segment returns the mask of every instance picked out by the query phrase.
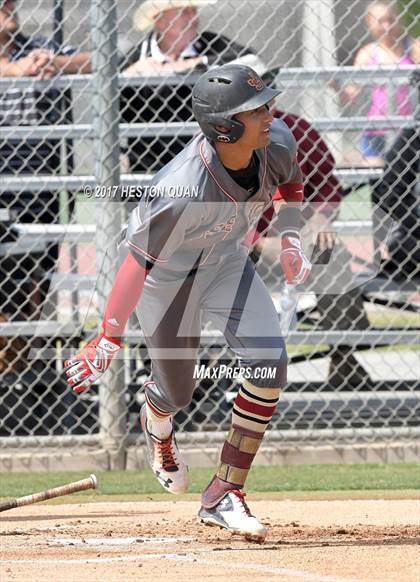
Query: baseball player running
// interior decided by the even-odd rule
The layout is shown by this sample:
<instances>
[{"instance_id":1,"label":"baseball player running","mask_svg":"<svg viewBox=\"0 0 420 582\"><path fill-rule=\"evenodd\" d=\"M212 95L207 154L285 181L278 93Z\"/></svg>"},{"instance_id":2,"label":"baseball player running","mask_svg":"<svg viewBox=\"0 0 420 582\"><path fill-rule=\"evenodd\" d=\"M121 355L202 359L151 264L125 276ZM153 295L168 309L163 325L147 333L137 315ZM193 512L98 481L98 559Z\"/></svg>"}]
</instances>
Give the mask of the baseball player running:
<instances>
[{"instance_id":1,"label":"baseball player running","mask_svg":"<svg viewBox=\"0 0 420 582\"><path fill-rule=\"evenodd\" d=\"M214 476L203 492L199 516L202 522L222 527L256 541L264 541L267 530L250 511L245 501L244 484L286 381L287 356L277 314L269 294L248 256L244 238L268 206L278 187L283 201L277 219L281 235L279 259L289 284L304 283L312 267L302 251L299 233L303 192L302 176L296 161L296 144L288 127L270 113L271 102L281 91L267 87L253 69L240 65L226 65L211 70L202 75L192 90L193 112L202 132L154 177L152 184L132 213L121 245L122 261L107 303L102 325L104 331L65 365L68 381L76 393L81 392L100 379L121 347L121 337L130 314L136 309L152 362L152 378L144 385L146 401L141 410L141 424L145 435L150 465L161 485L171 493L182 493L188 490L188 468L179 451L172 426L173 414L190 403L195 386L194 373L202 323L206 319L223 332L227 342L241 362L251 372L242 383L234 403L231 428L221 451L220 461ZM198 193L195 198L178 195L184 189ZM261 378L263 368L273 370L269 380Z\"/></svg>"}]
</instances>

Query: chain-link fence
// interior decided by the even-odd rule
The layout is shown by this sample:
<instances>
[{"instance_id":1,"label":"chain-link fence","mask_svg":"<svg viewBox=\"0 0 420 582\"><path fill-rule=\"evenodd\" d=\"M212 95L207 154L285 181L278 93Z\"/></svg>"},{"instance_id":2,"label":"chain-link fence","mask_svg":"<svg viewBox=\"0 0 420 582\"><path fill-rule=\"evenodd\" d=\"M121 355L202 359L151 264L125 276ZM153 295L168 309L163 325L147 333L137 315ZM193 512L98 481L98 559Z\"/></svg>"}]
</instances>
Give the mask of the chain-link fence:
<instances>
[{"instance_id":1,"label":"chain-link fence","mask_svg":"<svg viewBox=\"0 0 420 582\"><path fill-rule=\"evenodd\" d=\"M96 334L116 269L112 251L135 198L129 188L148 184L154 173L181 151L199 129L191 114L190 89L202 71L217 64L239 61L254 67L267 81L283 87L274 112L288 124L298 141L298 158L305 177L305 239L316 267L314 282L301 291L285 286L278 264L275 233L268 228L273 212L265 212L252 241L251 256L272 295L288 340L289 384L271 424L269 439L302 443L414 439L420 412L418 396L420 364L418 359L420 234L419 227L419 78L415 73L420 51L418 43L419 19L415 0L403 3L329 0L202 1L198 7L168 11L170 2L91 0L17 3L7 0L0 5L0 176L0 375L1 447L101 444L122 452L127 443L138 438L138 414L143 398L141 386L150 374L150 360L134 317L125 334L124 358L116 362L102 384L77 397L66 388L62 373L62 359ZM203 332L198 363L214 373L198 379L194 401L175 418L190 442L215 440L228 425L231 405L239 383L228 375L235 361L223 337L207 326ZM153 21L156 6L165 10Z\"/></svg>"}]
</instances>

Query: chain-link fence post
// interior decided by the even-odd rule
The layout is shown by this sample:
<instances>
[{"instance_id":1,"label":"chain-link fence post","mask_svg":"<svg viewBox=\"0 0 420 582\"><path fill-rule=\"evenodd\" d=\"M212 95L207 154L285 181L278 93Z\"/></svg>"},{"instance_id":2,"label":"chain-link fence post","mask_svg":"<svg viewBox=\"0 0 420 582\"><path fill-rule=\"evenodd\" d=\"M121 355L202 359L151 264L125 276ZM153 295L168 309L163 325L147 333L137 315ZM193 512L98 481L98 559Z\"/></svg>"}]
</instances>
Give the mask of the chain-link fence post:
<instances>
[{"instance_id":1,"label":"chain-link fence post","mask_svg":"<svg viewBox=\"0 0 420 582\"><path fill-rule=\"evenodd\" d=\"M117 21L116 6L114 0L92 0L93 90L94 131L95 173L96 184L106 187L118 186L120 181L119 156L118 66L117 57ZM99 422L103 445L111 454L111 468L124 468L124 442L126 430L126 405L124 399L124 378L123 359L113 361L110 372L101 384L99 390ZM115 205L110 197L102 197L96 203L96 241L98 281L98 298L100 314L104 312L105 305L116 271L116 263L112 252L120 229L120 222L115 211Z\"/></svg>"}]
</instances>

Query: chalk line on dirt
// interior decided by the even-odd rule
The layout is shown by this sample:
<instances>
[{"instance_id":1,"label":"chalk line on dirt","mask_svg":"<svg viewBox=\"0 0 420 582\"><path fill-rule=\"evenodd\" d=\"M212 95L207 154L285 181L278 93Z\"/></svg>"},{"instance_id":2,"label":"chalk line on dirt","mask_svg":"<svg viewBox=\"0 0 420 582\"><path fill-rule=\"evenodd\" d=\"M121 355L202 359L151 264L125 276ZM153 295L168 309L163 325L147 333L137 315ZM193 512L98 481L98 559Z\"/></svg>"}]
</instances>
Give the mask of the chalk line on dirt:
<instances>
[{"instance_id":1,"label":"chalk line on dirt","mask_svg":"<svg viewBox=\"0 0 420 582\"><path fill-rule=\"evenodd\" d=\"M232 571L232 563L228 562L208 560L198 558L193 555L185 555L162 553L164 554L147 554L140 556L105 557L69 559L14 560L2 559L3 564L31 564L44 565L51 564L56 565L61 564L68 565L73 564L129 562L158 559L162 558L175 561L184 562L193 562L198 564L215 565L228 568ZM313 582L363 582L360 580L351 579L325 575L321 575L294 569L267 566L262 564L241 564L234 567L244 571L257 571L264 572L268 574L280 574L298 579L302 581ZM229 549L229 554L233 551Z\"/></svg>"}]
</instances>

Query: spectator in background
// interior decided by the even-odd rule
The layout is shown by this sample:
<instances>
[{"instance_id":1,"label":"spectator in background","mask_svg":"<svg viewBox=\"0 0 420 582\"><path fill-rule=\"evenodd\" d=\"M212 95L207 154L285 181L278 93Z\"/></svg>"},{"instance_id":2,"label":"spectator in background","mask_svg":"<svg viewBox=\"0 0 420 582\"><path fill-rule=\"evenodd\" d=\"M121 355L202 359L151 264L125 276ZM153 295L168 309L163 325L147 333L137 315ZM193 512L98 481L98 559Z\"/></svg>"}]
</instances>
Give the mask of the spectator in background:
<instances>
[{"instance_id":1,"label":"spectator in background","mask_svg":"<svg viewBox=\"0 0 420 582\"><path fill-rule=\"evenodd\" d=\"M168 75L177 73L185 75L193 71L202 71L215 64L220 65L233 61L248 65L259 71L262 64L252 50L243 47L220 34L206 31L200 33L198 29L199 23L197 7L214 4L218 0L162 0L158 2L147 0L137 9L134 18L134 26L143 33L150 29L145 39L122 59L121 66L122 74L130 76L141 75ZM180 82L175 85L166 84L163 78L158 87L146 86L124 88L121 95L121 111L122 121L128 123L179 122L192 121L191 96L191 84ZM171 136L128 138L128 164L124 163L126 171L150 173L158 170L171 160L191 139L190 135L184 136Z\"/></svg>"},{"instance_id":2,"label":"spectator in background","mask_svg":"<svg viewBox=\"0 0 420 582\"><path fill-rule=\"evenodd\" d=\"M342 295L332 295L330 272L340 273L340 279L351 276L351 267L352 257L346 247L335 238L333 221L337 216L343 194L341 186L335 174L335 160L326 143L315 128L305 119L288 112L276 110L274 116L283 120L293 133L297 143L297 157L304 179L304 190L305 202L303 210L307 226L305 230L313 236L312 244L316 242L316 253L320 255L334 248L331 258L335 266L330 265L327 274L319 276L318 285L324 292L317 295L317 309L320 318L319 323L322 328L337 330L360 330L369 328L369 322L364 308L363 299L357 288ZM352 347L340 345L332 351L328 376L329 383L336 387L360 386L369 376L354 356ZM277 271L279 239L275 236L270 236L273 232L270 222L273 217L276 206L280 208L281 200L279 193L274 196L274 206L265 213L257 226L257 233L254 237L255 249L251 256L257 261L261 255L263 268ZM315 256L313 262L318 262Z\"/></svg>"},{"instance_id":3,"label":"spectator in background","mask_svg":"<svg viewBox=\"0 0 420 582\"><path fill-rule=\"evenodd\" d=\"M399 15L395 6L386 0L375 0L368 5L366 19L366 24L374 40L361 48L357 53L354 63L355 67L420 64L420 40L409 38L400 21ZM413 111L410 101L410 93L408 85L398 86L394 89L391 85L374 85L370 91L368 117L385 117L393 115L410 115ZM362 135L361 147L363 156L369 165L383 165L383 158L386 148L386 139L387 131L383 129L366 129ZM333 86L338 91L343 103L348 104L358 101L364 93L362 87L355 84L348 84L341 88L334 81Z\"/></svg>"},{"instance_id":4,"label":"spectator in background","mask_svg":"<svg viewBox=\"0 0 420 582\"><path fill-rule=\"evenodd\" d=\"M0 76L10 78L10 88L0 93L0 127L48 125L65 122L65 113L62 101L62 95L57 89L49 88L43 89L34 86L19 88L13 86L13 78L30 76L38 80L47 80L58 74L87 73L91 70L89 53L81 53L71 46L60 47L43 36L29 37L21 33L15 2L11 0L4 0L0 5ZM61 141L57 139L21 138L9 138L0 141L0 176L47 175L60 173L60 151ZM59 193L50 191L35 192L25 191L17 193L11 192L1 193L1 206L4 211L8 211L10 223L51 223L58 222L59 214ZM35 265L29 256L20 261L11 274L18 278L34 274L35 268L47 273L54 269L58 255L58 245L50 245L42 256L36 258ZM26 318L34 307L29 308L27 295L23 292L20 296L8 293L7 312L23 309ZM38 290L42 302L48 289L48 283L45 278ZM38 302L37 309L42 306Z\"/></svg>"},{"instance_id":5,"label":"spectator in background","mask_svg":"<svg viewBox=\"0 0 420 582\"><path fill-rule=\"evenodd\" d=\"M87 73L91 70L89 54L80 52L69 46L61 47L42 36L27 37L21 30L14 0L2 0L0 4L0 77L11 79L7 89L0 91L0 128L4 131L7 127L47 125L65 122L65 112L62 94L56 89L31 86L23 88L14 86L13 78L32 77L36 80L47 80L58 74ZM58 255L58 244L50 244L36 252L15 250L11 253L0 255L0 320L38 319L47 302L45 301L49 286L49 278L56 266ZM8 136L0 141L0 181L8 176L43 175L53 175L60 173L60 155L61 139L17 138ZM59 221L59 192L49 191L34 192L29 190L17 192L2 192L0 196L0 243L15 241L13 223L54 223ZM0 338L0 346L6 346L1 350L0 370L3 374L27 370L25 359L30 346L26 337L23 345L19 339ZM44 389L59 391L56 375L51 378L44 361L38 365L36 361L31 363L31 370L38 375L37 390L42 390L41 385L44 381ZM47 398L43 399L44 413L39 412L39 418L46 417L46 410L52 410L55 403ZM32 346L41 347L45 342L38 337Z\"/></svg>"}]
</instances>

